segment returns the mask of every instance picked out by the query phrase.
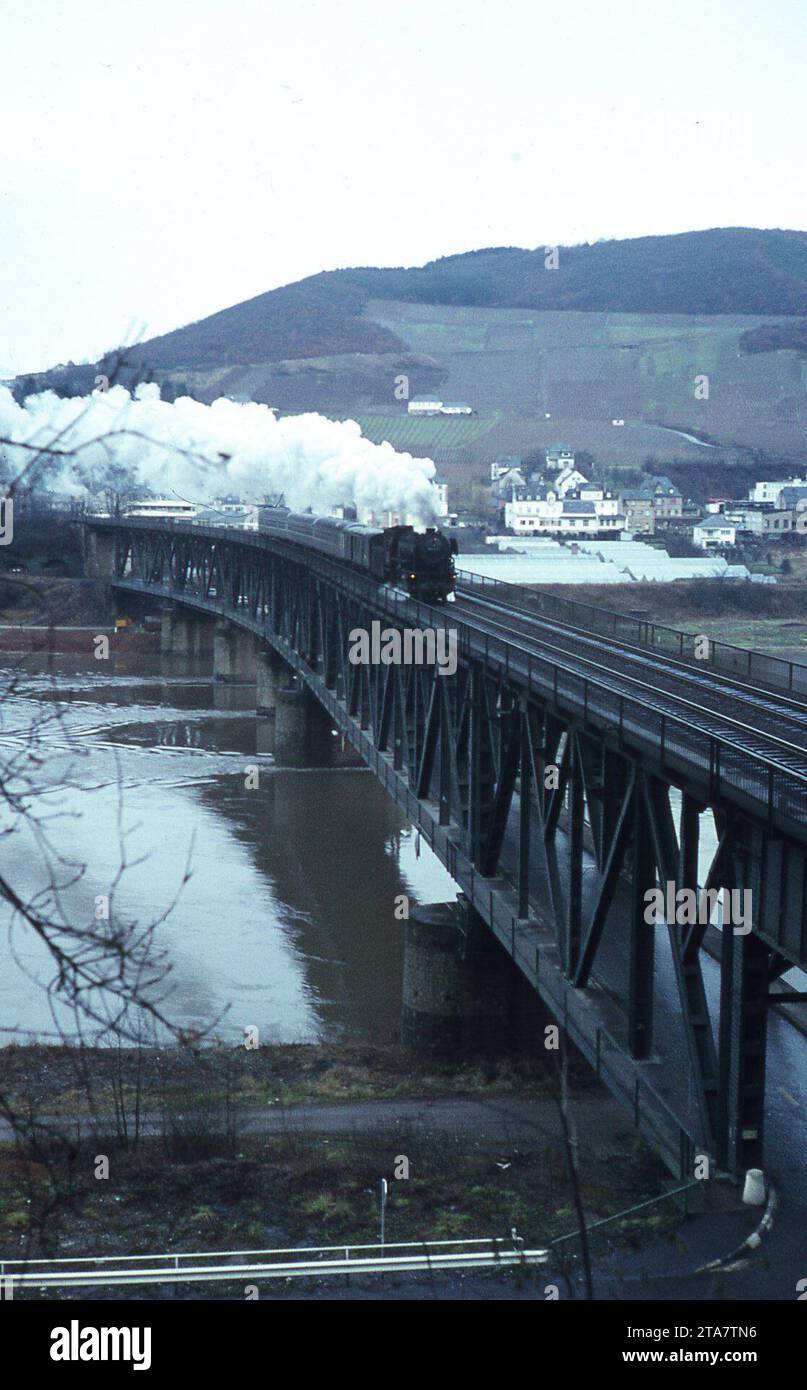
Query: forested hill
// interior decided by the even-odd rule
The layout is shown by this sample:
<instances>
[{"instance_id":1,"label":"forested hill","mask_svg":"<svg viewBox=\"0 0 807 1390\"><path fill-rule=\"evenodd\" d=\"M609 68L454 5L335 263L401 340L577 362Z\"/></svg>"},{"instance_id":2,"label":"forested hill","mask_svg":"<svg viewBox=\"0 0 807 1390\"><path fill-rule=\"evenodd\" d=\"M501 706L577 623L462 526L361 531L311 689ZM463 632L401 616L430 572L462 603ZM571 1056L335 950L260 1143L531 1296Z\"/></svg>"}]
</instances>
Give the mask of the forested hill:
<instances>
[{"instance_id":1,"label":"forested hill","mask_svg":"<svg viewBox=\"0 0 807 1390\"><path fill-rule=\"evenodd\" d=\"M156 369L206 367L324 357L348 353L376 354L401 351L401 341L367 312L368 300L389 300L438 305L639 313L783 315L807 315L807 232L732 228L557 248L558 269L548 269L546 249L495 248L446 257L416 269L349 269L323 273L269 292L142 344L137 353L143 363Z\"/></svg>"}]
</instances>

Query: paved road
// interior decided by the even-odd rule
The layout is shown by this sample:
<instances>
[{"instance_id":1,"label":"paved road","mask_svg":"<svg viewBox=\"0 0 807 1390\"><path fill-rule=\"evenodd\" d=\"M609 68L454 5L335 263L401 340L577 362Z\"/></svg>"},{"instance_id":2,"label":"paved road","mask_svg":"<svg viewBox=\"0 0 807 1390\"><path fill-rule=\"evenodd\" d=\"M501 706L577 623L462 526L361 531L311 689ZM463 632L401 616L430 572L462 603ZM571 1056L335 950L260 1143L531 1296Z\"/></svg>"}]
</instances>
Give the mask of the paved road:
<instances>
[{"instance_id":1,"label":"paved road","mask_svg":"<svg viewBox=\"0 0 807 1390\"><path fill-rule=\"evenodd\" d=\"M333 1104L274 1105L238 1111L238 1127L241 1134L327 1133L331 1134L383 1131L438 1130L454 1134L468 1134L499 1141L523 1141L560 1132L555 1104L544 1096L528 1100L507 1097L489 1099L458 1097L375 1100ZM577 1112L585 1115L586 1128L607 1137L625 1128L625 1116L608 1093L587 1093L574 1103ZM41 1117L40 1125L70 1138L95 1136L116 1131L113 1117L98 1118L52 1115ZM152 1111L141 1116L141 1134L162 1134L166 1126L163 1115ZM13 1139L13 1131L7 1121L0 1119L0 1142ZM181 1124L182 1111L175 1111L171 1117L177 1125Z\"/></svg>"}]
</instances>

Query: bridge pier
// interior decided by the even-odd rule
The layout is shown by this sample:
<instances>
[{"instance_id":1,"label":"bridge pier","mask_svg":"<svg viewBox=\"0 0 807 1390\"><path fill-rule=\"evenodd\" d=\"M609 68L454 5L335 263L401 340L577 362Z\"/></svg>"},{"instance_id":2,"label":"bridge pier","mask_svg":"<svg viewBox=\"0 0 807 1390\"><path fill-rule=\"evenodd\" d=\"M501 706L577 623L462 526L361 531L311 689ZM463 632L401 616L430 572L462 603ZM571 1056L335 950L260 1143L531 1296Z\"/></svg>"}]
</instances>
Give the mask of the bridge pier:
<instances>
[{"instance_id":1,"label":"bridge pier","mask_svg":"<svg viewBox=\"0 0 807 1390\"><path fill-rule=\"evenodd\" d=\"M176 607L167 607L162 610L160 651L162 655L197 657L211 654L213 650L213 622L203 615L181 610Z\"/></svg>"},{"instance_id":2,"label":"bridge pier","mask_svg":"<svg viewBox=\"0 0 807 1390\"><path fill-rule=\"evenodd\" d=\"M213 657L213 671L214 681L233 684L255 683L257 674L256 655L256 639L250 634L226 622L216 622L214 630Z\"/></svg>"},{"instance_id":3,"label":"bridge pier","mask_svg":"<svg viewBox=\"0 0 807 1390\"><path fill-rule=\"evenodd\" d=\"M277 697L279 689L288 683L288 668L284 671L285 664L272 649L262 648L257 652L256 667L256 715L264 717L271 717L276 715Z\"/></svg>"},{"instance_id":4,"label":"bridge pier","mask_svg":"<svg viewBox=\"0 0 807 1390\"><path fill-rule=\"evenodd\" d=\"M424 905L414 909L406 925L401 1032L403 1045L430 1056L453 1056L466 1053L493 1052L509 1048L515 1040L513 1021L517 971L510 958L472 908L461 902Z\"/></svg>"},{"instance_id":5,"label":"bridge pier","mask_svg":"<svg viewBox=\"0 0 807 1390\"><path fill-rule=\"evenodd\" d=\"M84 568L87 578L111 579L115 571L115 534L114 530L106 531L96 528L85 527L83 531L84 537Z\"/></svg>"},{"instance_id":6,"label":"bridge pier","mask_svg":"<svg viewBox=\"0 0 807 1390\"><path fill-rule=\"evenodd\" d=\"M330 721L317 700L306 687L286 685L275 690L275 728L274 751L276 761L283 766L292 767L330 765L333 752L333 740Z\"/></svg>"}]
</instances>

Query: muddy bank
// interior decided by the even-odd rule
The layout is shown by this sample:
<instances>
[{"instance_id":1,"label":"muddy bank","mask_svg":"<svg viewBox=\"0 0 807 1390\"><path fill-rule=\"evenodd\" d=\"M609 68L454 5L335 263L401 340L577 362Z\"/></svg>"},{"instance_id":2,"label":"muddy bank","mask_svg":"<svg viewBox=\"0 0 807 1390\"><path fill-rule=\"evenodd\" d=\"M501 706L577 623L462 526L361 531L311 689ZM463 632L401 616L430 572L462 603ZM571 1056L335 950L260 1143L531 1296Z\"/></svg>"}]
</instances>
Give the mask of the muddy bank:
<instances>
[{"instance_id":1,"label":"muddy bank","mask_svg":"<svg viewBox=\"0 0 807 1390\"><path fill-rule=\"evenodd\" d=\"M49 652L60 654L93 655L96 649L95 638L105 635L109 640L110 655L133 653L160 653L160 631L117 629L113 626L101 624L93 626L69 627L0 624L0 652L14 653Z\"/></svg>"}]
</instances>

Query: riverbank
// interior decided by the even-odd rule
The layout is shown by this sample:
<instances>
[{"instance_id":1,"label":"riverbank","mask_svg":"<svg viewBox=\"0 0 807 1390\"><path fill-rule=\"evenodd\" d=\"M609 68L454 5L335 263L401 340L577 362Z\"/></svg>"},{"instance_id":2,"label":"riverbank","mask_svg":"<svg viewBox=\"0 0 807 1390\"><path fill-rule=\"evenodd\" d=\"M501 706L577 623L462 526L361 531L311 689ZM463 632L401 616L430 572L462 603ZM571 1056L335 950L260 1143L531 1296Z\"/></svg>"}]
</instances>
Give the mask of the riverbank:
<instances>
[{"instance_id":1,"label":"riverbank","mask_svg":"<svg viewBox=\"0 0 807 1390\"><path fill-rule=\"evenodd\" d=\"M115 628L116 611L109 586L95 579L27 575L5 572L0 575L0 652L17 653L43 652L95 656L94 638L101 635L109 638L111 653L160 653L160 636L158 626L149 631L135 625L122 629Z\"/></svg>"},{"instance_id":2,"label":"riverbank","mask_svg":"<svg viewBox=\"0 0 807 1390\"><path fill-rule=\"evenodd\" d=\"M578 1226L553 1063L516 1058L427 1067L398 1048L349 1045L206 1049L89 1049L8 1047L0 1051L0 1090L21 1118L17 1143L0 1142L0 1251L9 1258L62 1253L111 1254L372 1242L377 1236L380 1178L388 1179L387 1240L507 1237L514 1226L528 1243L542 1245ZM576 1132L580 1192L587 1221L600 1219L662 1194L670 1182L659 1161L636 1139L623 1112L583 1066L572 1065L569 1112ZM676 1225L681 1213L667 1204L618 1224L608 1239L624 1243Z\"/></svg>"},{"instance_id":3,"label":"riverbank","mask_svg":"<svg viewBox=\"0 0 807 1390\"><path fill-rule=\"evenodd\" d=\"M408 1096L471 1095L516 1095L546 1083L545 1069L528 1058L516 1055L470 1061L424 1063L398 1044L263 1044L249 1048L218 1045L173 1047L84 1047L13 1044L0 1049L0 1090L14 1106L48 1114L112 1116L123 1106L144 1110L215 1102L242 1109L265 1105L321 1104L387 1100ZM573 1067L574 1081L581 1091L596 1084L590 1069L582 1063Z\"/></svg>"},{"instance_id":4,"label":"riverbank","mask_svg":"<svg viewBox=\"0 0 807 1390\"><path fill-rule=\"evenodd\" d=\"M143 631L130 628L117 629L112 625L79 626L69 627L30 625L0 624L0 652L12 654L25 654L36 652L71 655L94 655L97 648L96 640L100 635L109 639L109 654L160 653L160 635L158 631Z\"/></svg>"}]
</instances>

